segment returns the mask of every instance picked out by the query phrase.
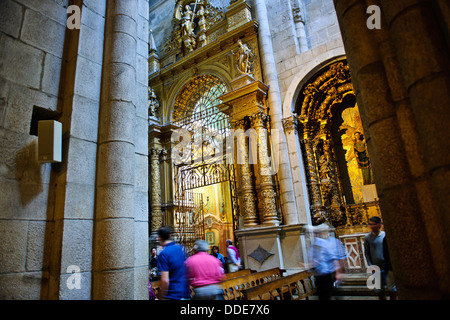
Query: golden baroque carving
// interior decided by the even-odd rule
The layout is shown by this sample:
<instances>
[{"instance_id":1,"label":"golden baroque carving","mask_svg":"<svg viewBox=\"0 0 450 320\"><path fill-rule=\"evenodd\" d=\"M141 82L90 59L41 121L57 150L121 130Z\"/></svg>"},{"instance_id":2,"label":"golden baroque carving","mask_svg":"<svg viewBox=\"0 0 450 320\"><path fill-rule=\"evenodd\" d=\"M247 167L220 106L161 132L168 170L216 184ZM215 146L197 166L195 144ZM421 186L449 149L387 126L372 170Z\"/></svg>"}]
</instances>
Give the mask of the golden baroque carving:
<instances>
[{"instance_id":1,"label":"golden baroque carving","mask_svg":"<svg viewBox=\"0 0 450 320\"><path fill-rule=\"evenodd\" d=\"M244 43L239 39L237 43L238 43L238 50L236 53L236 66L238 71L242 74L247 74L252 75L254 68L254 61L256 56L246 43Z\"/></svg>"},{"instance_id":2,"label":"golden baroque carving","mask_svg":"<svg viewBox=\"0 0 450 320\"><path fill-rule=\"evenodd\" d=\"M164 54L168 54L173 51L177 50L186 54L198 48L207 44L207 31L213 26L222 21L225 17L223 10L212 6L209 0L178 0L175 7L173 18L173 30L170 36L166 39L164 49Z\"/></svg>"},{"instance_id":3,"label":"golden baroque carving","mask_svg":"<svg viewBox=\"0 0 450 320\"><path fill-rule=\"evenodd\" d=\"M157 117L157 116L159 109L159 103L154 90L152 88L148 87L148 98L149 100L148 105L148 109L149 117Z\"/></svg>"},{"instance_id":4,"label":"golden baroque carving","mask_svg":"<svg viewBox=\"0 0 450 320\"><path fill-rule=\"evenodd\" d=\"M313 82L306 85L302 92L304 96L300 115L304 117L319 119L323 119L327 116L327 112L333 103L340 102L347 92L353 91L353 87L351 83L351 78L348 66L341 61L330 66L328 70L316 78Z\"/></svg>"},{"instance_id":5,"label":"golden baroque carving","mask_svg":"<svg viewBox=\"0 0 450 320\"><path fill-rule=\"evenodd\" d=\"M150 164L151 186L151 190L150 194L152 202L151 209L152 215L151 219L152 223L152 230L155 231L159 229L162 225L161 199L161 186L160 175L160 157L162 153L162 149L150 149Z\"/></svg>"}]
</instances>

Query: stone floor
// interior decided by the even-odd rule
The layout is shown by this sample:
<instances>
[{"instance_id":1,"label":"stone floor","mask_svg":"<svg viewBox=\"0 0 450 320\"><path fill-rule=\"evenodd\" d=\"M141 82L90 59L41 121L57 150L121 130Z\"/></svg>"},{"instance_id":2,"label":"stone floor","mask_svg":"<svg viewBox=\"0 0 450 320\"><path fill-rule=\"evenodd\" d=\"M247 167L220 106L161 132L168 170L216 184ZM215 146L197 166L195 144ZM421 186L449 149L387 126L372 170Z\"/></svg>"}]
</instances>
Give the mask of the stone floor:
<instances>
[{"instance_id":1,"label":"stone floor","mask_svg":"<svg viewBox=\"0 0 450 320\"><path fill-rule=\"evenodd\" d=\"M379 300L378 296L376 295L374 291L367 288L366 282L369 275L362 273L356 273L352 274L343 274L341 283L337 287L334 293L332 300ZM314 296L309 298L312 300L318 300L318 296Z\"/></svg>"}]
</instances>

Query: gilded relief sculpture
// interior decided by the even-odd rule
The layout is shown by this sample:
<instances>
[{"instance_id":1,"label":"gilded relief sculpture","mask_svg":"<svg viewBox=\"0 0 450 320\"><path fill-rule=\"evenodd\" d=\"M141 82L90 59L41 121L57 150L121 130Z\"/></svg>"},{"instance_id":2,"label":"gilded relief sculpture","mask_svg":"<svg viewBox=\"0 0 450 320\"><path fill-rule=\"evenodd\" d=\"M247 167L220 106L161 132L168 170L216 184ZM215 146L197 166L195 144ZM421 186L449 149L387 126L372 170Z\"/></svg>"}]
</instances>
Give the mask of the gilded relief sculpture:
<instances>
[{"instance_id":1,"label":"gilded relief sculpture","mask_svg":"<svg viewBox=\"0 0 450 320\"><path fill-rule=\"evenodd\" d=\"M237 67L238 71L242 74L250 74L251 76L253 69L253 61L255 57L254 53L251 51L247 44L244 43L240 40L238 40L238 44L239 48L237 54Z\"/></svg>"},{"instance_id":2,"label":"gilded relief sculpture","mask_svg":"<svg viewBox=\"0 0 450 320\"><path fill-rule=\"evenodd\" d=\"M356 202L362 202L362 194L360 190L363 185L374 184L372 171L363 129L357 105L352 108L348 108L342 112L343 123L339 128L339 130L344 132L341 137L343 147L346 153L345 158L349 172L353 173L350 176L352 186L354 190L354 198Z\"/></svg>"},{"instance_id":3,"label":"gilded relief sculpture","mask_svg":"<svg viewBox=\"0 0 450 320\"><path fill-rule=\"evenodd\" d=\"M159 103L157 99L156 95L153 89L149 87L148 88L148 96L149 100L148 105L149 115L149 119L157 117L157 114L159 110Z\"/></svg>"},{"instance_id":4,"label":"gilded relief sculpture","mask_svg":"<svg viewBox=\"0 0 450 320\"><path fill-rule=\"evenodd\" d=\"M186 5L183 13L182 20L182 35L184 36L189 35L193 33L193 19L194 15L189 5Z\"/></svg>"},{"instance_id":5,"label":"gilded relief sculpture","mask_svg":"<svg viewBox=\"0 0 450 320\"><path fill-rule=\"evenodd\" d=\"M192 2L192 0L178 0L175 6L173 21L174 21L172 34L165 42L164 52L167 54L175 50L178 57L181 50L182 55L185 55L207 44L207 32L210 27L220 21L223 17L223 12L220 10L212 6L208 0L196 0Z\"/></svg>"}]
</instances>

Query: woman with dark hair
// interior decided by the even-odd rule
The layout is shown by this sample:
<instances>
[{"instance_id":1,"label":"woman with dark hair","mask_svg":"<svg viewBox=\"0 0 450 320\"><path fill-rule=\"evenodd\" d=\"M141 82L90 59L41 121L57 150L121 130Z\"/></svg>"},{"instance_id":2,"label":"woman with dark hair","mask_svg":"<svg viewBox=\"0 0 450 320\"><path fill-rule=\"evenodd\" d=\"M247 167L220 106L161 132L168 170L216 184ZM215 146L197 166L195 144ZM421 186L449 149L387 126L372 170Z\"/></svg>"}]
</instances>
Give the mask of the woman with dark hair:
<instances>
[{"instance_id":1,"label":"woman with dark hair","mask_svg":"<svg viewBox=\"0 0 450 320\"><path fill-rule=\"evenodd\" d=\"M224 268L224 270L226 270L225 265L225 259L223 255L219 252L219 247L217 246L213 246L212 249L212 253L211 255L219 259L221 262Z\"/></svg>"}]
</instances>

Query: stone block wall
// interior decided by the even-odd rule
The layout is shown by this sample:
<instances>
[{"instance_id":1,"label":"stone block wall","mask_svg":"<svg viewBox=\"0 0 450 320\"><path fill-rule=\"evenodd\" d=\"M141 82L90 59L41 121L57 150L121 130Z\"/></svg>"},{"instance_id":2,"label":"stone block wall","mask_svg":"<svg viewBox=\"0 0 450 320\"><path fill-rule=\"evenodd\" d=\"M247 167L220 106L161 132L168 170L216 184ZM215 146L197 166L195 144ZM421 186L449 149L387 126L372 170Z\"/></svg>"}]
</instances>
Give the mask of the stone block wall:
<instances>
[{"instance_id":1,"label":"stone block wall","mask_svg":"<svg viewBox=\"0 0 450 320\"><path fill-rule=\"evenodd\" d=\"M0 299L91 299L92 285L93 245L96 210L95 205L96 184L98 172L99 115L106 72L104 66L105 21L107 0L78 0L73 3L81 7L81 28L70 30L66 27L68 0L4 0L0 13L0 151L2 155L0 162L0 243ZM136 72L126 83L131 83L133 109L126 119L132 122L134 130L130 132L134 174L130 178L134 204L129 208L132 219L130 231L125 237L132 239L134 245L132 249L134 277L128 299L148 298L148 163L147 136L148 12L148 0L136 0L135 13L133 24L136 33L128 59ZM53 164L37 162L37 137L30 132L34 107L39 107L43 115L46 111L63 124L63 162ZM81 284L79 289L71 289L66 285L70 275L70 265L80 268Z\"/></svg>"},{"instance_id":2,"label":"stone block wall","mask_svg":"<svg viewBox=\"0 0 450 320\"><path fill-rule=\"evenodd\" d=\"M1 2L0 21L0 148L2 156L0 160L0 187L2 191L0 197L0 240L2 244L0 252L0 298L29 299L39 299L43 274L44 242L50 203L49 186L52 166L48 164L37 164L37 137L30 134L30 129L33 107L37 106L55 112L61 102L59 91L61 69L64 46L67 1L58 1L6 0Z\"/></svg>"},{"instance_id":3,"label":"stone block wall","mask_svg":"<svg viewBox=\"0 0 450 320\"><path fill-rule=\"evenodd\" d=\"M336 14L332 0L271 0L266 2L276 65L282 101L289 104L289 108L284 108L283 116L287 117L290 113L289 109L295 101L291 101L294 97L290 91L296 90L300 82L299 75L306 76L305 70L310 71L317 67L320 67L322 63L328 60L345 54ZM306 37L305 46L302 50L297 29L299 24L303 25ZM296 13L296 8L300 10Z\"/></svg>"}]
</instances>

